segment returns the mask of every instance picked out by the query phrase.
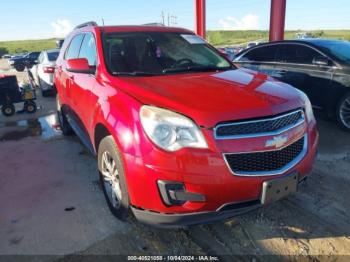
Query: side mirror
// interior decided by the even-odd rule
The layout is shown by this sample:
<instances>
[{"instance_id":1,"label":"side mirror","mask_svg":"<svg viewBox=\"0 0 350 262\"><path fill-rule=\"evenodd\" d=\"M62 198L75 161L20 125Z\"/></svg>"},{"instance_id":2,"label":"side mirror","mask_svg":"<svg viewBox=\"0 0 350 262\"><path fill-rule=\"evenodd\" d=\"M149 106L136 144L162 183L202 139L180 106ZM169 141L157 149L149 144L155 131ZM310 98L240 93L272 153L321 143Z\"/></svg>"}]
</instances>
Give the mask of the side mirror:
<instances>
[{"instance_id":1,"label":"side mirror","mask_svg":"<svg viewBox=\"0 0 350 262\"><path fill-rule=\"evenodd\" d=\"M323 66L328 66L332 63L331 62L329 59L322 57L317 57L319 58L315 58L313 59L313 63L314 65Z\"/></svg>"},{"instance_id":2,"label":"side mirror","mask_svg":"<svg viewBox=\"0 0 350 262\"><path fill-rule=\"evenodd\" d=\"M67 62L67 70L68 72L86 74L93 74L95 73L95 69L92 69L89 65L88 60L85 58L78 58L76 59L69 59Z\"/></svg>"}]
</instances>

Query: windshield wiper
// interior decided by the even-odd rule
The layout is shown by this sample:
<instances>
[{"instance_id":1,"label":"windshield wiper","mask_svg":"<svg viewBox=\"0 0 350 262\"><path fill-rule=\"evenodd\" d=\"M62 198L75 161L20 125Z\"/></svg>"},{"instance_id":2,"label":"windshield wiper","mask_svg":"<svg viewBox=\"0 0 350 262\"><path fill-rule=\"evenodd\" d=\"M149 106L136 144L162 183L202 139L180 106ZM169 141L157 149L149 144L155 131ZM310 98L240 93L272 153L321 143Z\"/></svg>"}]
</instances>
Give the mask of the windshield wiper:
<instances>
[{"instance_id":1,"label":"windshield wiper","mask_svg":"<svg viewBox=\"0 0 350 262\"><path fill-rule=\"evenodd\" d=\"M231 69L231 67L226 67L208 66L187 66L189 67L173 68L169 68L162 70L163 74L170 73L189 72L199 72L218 71L222 71Z\"/></svg>"},{"instance_id":2,"label":"windshield wiper","mask_svg":"<svg viewBox=\"0 0 350 262\"><path fill-rule=\"evenodd\" d=\"M112 75L117 76L154 76L158 74L148 72L138 71L134 71L132 72L112 72Z\"/></svg>"}]
</instances>

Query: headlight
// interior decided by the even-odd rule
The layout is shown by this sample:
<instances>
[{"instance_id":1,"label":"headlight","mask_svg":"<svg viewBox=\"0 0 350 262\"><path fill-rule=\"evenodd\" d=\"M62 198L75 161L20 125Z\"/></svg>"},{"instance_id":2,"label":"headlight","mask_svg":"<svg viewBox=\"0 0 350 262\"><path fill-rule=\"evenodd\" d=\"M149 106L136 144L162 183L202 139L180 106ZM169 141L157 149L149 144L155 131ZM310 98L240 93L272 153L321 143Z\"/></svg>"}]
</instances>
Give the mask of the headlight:
<instances>
[{"instance_id":1,"label":"headlight","mask_svg":"<svg viewBox=\"0 0 350 262\"><path fill-rule=\"evenodd\" d=\"M143 106L140 111L140 116L143 129L152 142L164 150L173 152L185 147L196 148L209 148L204 138L202 133L196 124L188 118L180 114L167 110L150 106Z\"/></svg>"},{"instance_id":2,"label":"headlight","mask_svg":"<svg viewBox=\"0 0 350 262\"><path fill-rule=\"evenodd\" d=\"M312 106L310 101L307 97L305 100L305 111L307 119L309 122L313 120L314 119L314 115Z\"/></svg>"},{"instance_id":3,"label":"headlight","mask_svg":"<svg viewBox=\"0 0 350 262\"><path fill-rule=\"evenodd\" d=\"M313 120L314 120L314 115L312 106L310 101L307 95L302 91L298 89L295 89L300 95L303 101L305 108L305 112L308 123L309 122Z\"/></svg>"}]
</instances>

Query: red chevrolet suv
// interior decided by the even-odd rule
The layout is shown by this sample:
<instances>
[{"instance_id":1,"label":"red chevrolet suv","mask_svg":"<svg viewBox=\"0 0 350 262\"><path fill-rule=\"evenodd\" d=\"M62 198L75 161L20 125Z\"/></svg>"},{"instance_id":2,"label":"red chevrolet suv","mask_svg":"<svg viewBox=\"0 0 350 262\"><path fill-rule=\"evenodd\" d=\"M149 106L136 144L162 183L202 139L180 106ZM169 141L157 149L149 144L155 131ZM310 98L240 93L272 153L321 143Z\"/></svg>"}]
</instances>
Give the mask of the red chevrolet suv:
<instances>
[{"instance_id":1,"label":"red chevrolet suv","mask_svg":"<svg viewBox=\"0 0 350 262\"><path fill-rule=\"evenodd\" d=\"M112 213L120 219L126 219L129 209L141 222L161 226L185 226L225 219L278 200L296 191L311 170L315 159L318 142L318 132L310 103L306 95L290 86L275 80L263 74L245 69L238 69L204 40L190 31L178 28L143 26L112 26L100 27L93 23L87 23L77 27L66 39L57 62L55 73L55 83L58 92L57 99L58 116L63 133L67 135L73 130L98 159L98 167L105 197Z\"/></svg>"}]
</instances>

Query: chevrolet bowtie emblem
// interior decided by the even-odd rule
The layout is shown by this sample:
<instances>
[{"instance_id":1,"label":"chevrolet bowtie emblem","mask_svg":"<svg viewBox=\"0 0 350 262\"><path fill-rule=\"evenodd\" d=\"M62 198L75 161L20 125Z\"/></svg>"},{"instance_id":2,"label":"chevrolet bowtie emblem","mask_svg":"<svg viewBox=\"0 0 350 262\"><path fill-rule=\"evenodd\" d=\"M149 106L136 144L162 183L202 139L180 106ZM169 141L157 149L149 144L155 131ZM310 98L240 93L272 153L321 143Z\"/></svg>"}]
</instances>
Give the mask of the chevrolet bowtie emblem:
<instances>
[{"instance_id":1,"label":"chevrolet bowtie emblem","mask_svg":"<svg viewBox=\"0 0 350 262\"><path fill-rule=\"evenodd\" d=\"M279 148L285 145L288 141L288 137L286 136L277 136L270 140L266 141L265 146L266 147L272 147Z\"/></svg>"}]
</instances>

